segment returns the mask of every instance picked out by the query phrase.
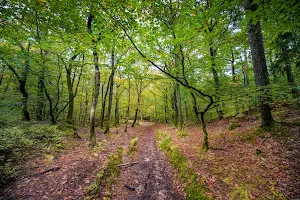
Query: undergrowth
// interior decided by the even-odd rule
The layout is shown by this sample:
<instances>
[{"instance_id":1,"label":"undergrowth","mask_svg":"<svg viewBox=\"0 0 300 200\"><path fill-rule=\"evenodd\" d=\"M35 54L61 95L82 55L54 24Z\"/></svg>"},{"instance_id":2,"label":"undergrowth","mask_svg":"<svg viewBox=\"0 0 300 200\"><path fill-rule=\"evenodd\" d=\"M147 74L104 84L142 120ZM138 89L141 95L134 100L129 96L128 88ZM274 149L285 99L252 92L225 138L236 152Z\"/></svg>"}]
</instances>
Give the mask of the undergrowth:
<instances>
[{"instance_id":1,"label":"undergrowth","mask_svg":"<svg viewBox=\"0 0 300 200\"><path fill-rule=\"evenodd\" d=\"M136 151L137 147L138 138L136 137L132 139L131 139L127 154L127 155L131 155Z\"/></svg>"},{"instance_id":2,"label":"undergrowth","mask_svg":"<svg viewBox=\"0 0 300 200\"><path fill-rule=\"evenodd\" d=\"M112 184L116 181L120 174L120 170L119 166L122 162L123 148L119 147L116 152L113 153L109 155L107 165L103 168L98 171L96 181L87 187L87 189L85 199L88 200L92 199L96 199L100 197L104 194L106 195L106 199L110 199L111 195L111 192L110 194Z\"/></svg>"},{"instance_id":3,"label":"undergrowth","mask_svg":"<svg viewBox=\"0 0 300 200\"><path fill-rule=\"evenodd\" d=\"M0 186L4 185L15 178L19 173L22 166L28 158L32 155L40 154L45 152L49 153L63 148L65 144L63 140L64 132L60 131L57 126L53 125L45 124L31 124L27 123L25 124L20 124L19 126L11 127L6 127L0 128Z\"/></svg>"},{"instance_id":4,"label":"undergrowth","mask_svg":"<svg viewBox=\"0 0 300 200\"><path fill-rule=\"evenodd\" d=\"M157 138L159 147L166 153L171 164L178 170L180 174L179 174L185 190L187 199L190 200L205 200L210 199L209 197L205 195L207 189L204 184L203 181L200 180L198 176L191 167L187 159L177 147L172 143L172 140L166 133L159 131L157 133Z\"/></svg>"}]
</instances>

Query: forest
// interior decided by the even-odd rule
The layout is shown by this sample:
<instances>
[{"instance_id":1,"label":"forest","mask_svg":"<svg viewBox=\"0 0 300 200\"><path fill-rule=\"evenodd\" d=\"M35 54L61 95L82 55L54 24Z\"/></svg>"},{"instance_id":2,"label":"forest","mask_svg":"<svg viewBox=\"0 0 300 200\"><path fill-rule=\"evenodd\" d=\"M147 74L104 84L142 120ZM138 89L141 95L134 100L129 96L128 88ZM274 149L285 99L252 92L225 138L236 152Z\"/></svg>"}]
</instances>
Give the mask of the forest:
<instances>
[{"instance_id":1,"label":"forest","mask_svg":"<svg viewBox=\"0 0 300 200\"><path fill-rule=\"evenodd\" d=\"M300 199L300 14L300 0L46 0L0 0L0 199L143 199L189 199L193 200L210 199Z\"/></svg>"}]
</instances>

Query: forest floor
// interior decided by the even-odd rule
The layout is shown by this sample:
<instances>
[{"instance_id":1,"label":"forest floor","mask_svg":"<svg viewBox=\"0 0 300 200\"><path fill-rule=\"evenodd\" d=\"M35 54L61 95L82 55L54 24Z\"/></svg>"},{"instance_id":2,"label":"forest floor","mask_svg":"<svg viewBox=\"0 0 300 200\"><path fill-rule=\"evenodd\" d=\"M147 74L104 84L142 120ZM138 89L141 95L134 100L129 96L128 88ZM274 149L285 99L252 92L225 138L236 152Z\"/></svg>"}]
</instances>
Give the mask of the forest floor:
<instances>
[{"instance_id":1,"label":"forest floor","mask_svg":"<svg viewBox=\"0 0 300 200\"><path fill-rule=\"evenodd\" d=\"M110 154L116 151L119 146L123 147L124 152L128 152L131 147L132 140L136 139L136 146L130 153L124 153L122 160L124 166L120 166L120 174L116 181L110 186L112 192L105 199L172 199L186 199L185 192L178 173L169 162L167 157L158 147L155 134L158 130L167 133L175 144L187 159L198 176L205 184L208 189L207 195L219 199L300 199L300 129L299 125L300 117L300 111L284 108L277 108L274 113L275 119L285 123L277 123L273 129L266 131L259 129L259 118L253 113L234 118L229 118L207 124L211 149L204 155L200 150L203 139L199 125L189 125L186 130L186 135L182 136L177 131L175 127L168 125L145 122L133 128L128 128L128 132L124 134L124 126L112 130L110 134L104 135L102 131L97 130L97 139L100 145L92 151L88 150L88 129L82 128L76 132L83 139L73 140L70 147L55 155L51 156L38 157L29 161L24 167L24 171L15 183L1 192L0 199L83 199L87 194L87 189L97 178L97 172L106 166ZM231 131L230 124L239 124ZM101 195L100 200L105 194Z\"/></svg>"}]
</instances>

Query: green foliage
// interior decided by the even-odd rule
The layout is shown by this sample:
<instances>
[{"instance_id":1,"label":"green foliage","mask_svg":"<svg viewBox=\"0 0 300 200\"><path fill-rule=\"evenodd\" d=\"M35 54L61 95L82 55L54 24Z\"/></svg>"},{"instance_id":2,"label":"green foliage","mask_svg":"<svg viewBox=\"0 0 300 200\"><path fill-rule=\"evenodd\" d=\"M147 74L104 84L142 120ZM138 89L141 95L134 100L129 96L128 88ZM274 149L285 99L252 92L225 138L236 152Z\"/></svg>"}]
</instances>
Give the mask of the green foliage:
<instances>
[{"instance_id":1,"label":"green foliage","mask_svg":"<svg viewBox=\"0 0 300 200\"><path fill-rule=\"evenodd\" d=\"M268 198L271 200L286 200L285 196L280 192L275 189L275 186L276 182L271 182L271 184L270 189L272 194L271 197Z\"/></svg>"},{"instance_id":2,"label":"green foliage","mask_svg":"<svg viewBox=\"0 0 300 200\"><path fill-rule=\"evenodd\" d=\"M181 180L184 186L186 194L187 199L190 200L205 200L210 199L209 197L205 195L206 190L207 190L204 184L199 178L197 174L194 171L189 164L189 162L178 148L172 143L172 139L166 133L159 131L157 133L157 138L159 147L166 153L171 164L179 171Z\"/></svg>"},{"instance_id":3,"label":"green foliage","mask_svg":"<svg viewBox=\"0 0 300 200\"><path fill-rule=\"evenodd\" d=\"M237 123L230 123L228 127L229 130L233 130L239 127L241 127L241 125Z\"/></svg>"},{"instance_id":4,"label":"green foliage","mask_svg":"<svg viewBox=\"0 0 300 200\"><path fill-rule=\"evenodd\" d=\"M274 123L271 127L259 127L255 130L255 134L256 134L260 137L264 137L266 133L270 133L272 137L276 138L277 139L286 140L289 136L290 138L290 134L286 128L282 125L278 123Z\"/></svg>"},{"instance_id":5,"label":"green foliage","mask_svg":"<svg viewBox=\"0 0 300 200\"><path fill-rule=\"evenodd\" d=\"M85 199L94 199L98 197L100 197L102 191L103 192L109 193L110 190L113 183L116 181L120 174L120 168L117 166L122 163L123 149L122 147L119 147L116 152L113 153L109 155L108 160L106 166L98 171L96 181L88 186L87 189L87 193L85 197Z\"/></svg>"},{"instance_id":6,"label":"green foliage","mask_svg":"<svg viewBox=\"0 0 300 200\"><path fill-rule=\"evenodd\" d=\"M130 155L131 155L136 151L138 139L136 136L135 138L131 139L127 154Z\"/></svg>"},{"instance_id":7,"label":"green foliage","mask_svg":"<svg viewBox=\"0 0 300 200\"><path fill-rule=\"evenodd\" d=\"M186 128L184 128L182 129L177 131L179 137L182 138L188 135L187 130L186 132Z\"/></svg>"},{"instance_id":8,"label":"green foliage","mask_svg":"<svg viewBox=\"0 0 300 200\"><path fill-rule=\"evenodd\" d=\"M41 153L46 150L49 151L53 151L58 150L64 147L63 132L60 132L57 128L57 126L45 124L38 124L34 125L27 124L8 128L1 128L0 131L0 178L0 185L4 184L16 177L20 171L22 164L32 155L37 153Z\"/></svg>"}]
</instances>

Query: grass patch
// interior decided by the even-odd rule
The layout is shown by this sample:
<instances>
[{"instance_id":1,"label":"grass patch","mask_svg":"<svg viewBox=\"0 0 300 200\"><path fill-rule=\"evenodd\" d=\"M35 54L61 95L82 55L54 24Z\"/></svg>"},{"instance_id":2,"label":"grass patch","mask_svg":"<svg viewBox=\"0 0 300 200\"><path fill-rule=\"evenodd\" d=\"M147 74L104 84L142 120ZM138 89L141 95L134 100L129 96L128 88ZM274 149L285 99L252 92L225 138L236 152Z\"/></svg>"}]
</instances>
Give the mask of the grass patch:
<instances>
[{"instance_id":1,"label":"grass patch","mask_svg":"<svg viewBox=\"0 0 300 200\"><path fill-rule=\"evenodd\" d=\"M107 164L104 168L99 170L97 174L97 178L95 182L89 185L87 188L85 199L87 200L101 198L102 194L106 194L106 198L111 198L110 194L112 184L116 181L120 174L120 168L118 167L122 162L123 148L119 147L116 152L113 153L109 155Z\"/></svg>"},{"instance_id":2,"label":"grass patch","mask_svg":"<svg viewBox=\"0 0 300 200\"><path fill-rule=\"evenodd\" d=\"M291 135L287 129L282 125L278 123L274 123L271 127L259 127L255 130L255 134L262 138L266 136L264 135L269 132L273 138L283 140L285 140L291 136Z\"/></svg>"},{"instance_id":3,"label":"grass patch","mask_svg":"<svg viewBox=\"0 0 300 200\"><path fill-rule=\"evenodd\" d=\"M249 200L251 199L250 194L251 196L251 190L247 187L243 185L239 185L241 186L236 186L233 191L232 193L231 191L230 198L228 199L233 200Z\"/></svg>"},{"instance_id":4,"label":"grass patch","mask_svg":"<svg viewBox=\"0 0 300 200\"><path fill-rule=\"evenodd\" d=\"M187 130L186 132L186 128L184 128L182 129L177 131L177 134L179 138L182 138L188 135Z\"/></svg>"},{"instance_id":5,"label":"grass patch","mask_svg":"<svg viewBox=\"0 0 300 200\"><path fill-rule=\"evenodd\" d=\"M132 139L131 139L127 154L128 155L134 155L132 154L136 151L137 147L138 138L136 137Z\"/></svg>"},{"instance_id":6,"label":"grass patch","mask_svg":"<svg viewBox=\"0 0 300 200\"><path fill-rule=\"evenodd\" d=\"M200 180L198 176L190 166L188 161L179 149L172 143L172 140L166 133L159 131L157 133L157 138L159 147L166 153L171 164L179 171L181 180L183 184L186 194L186 198L189 200L205 200L210 199L209 197L204 194L207 190L207 189L204 184L203 181Z\"/></svg>"}]
</instances>

